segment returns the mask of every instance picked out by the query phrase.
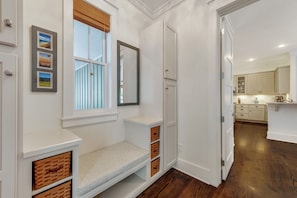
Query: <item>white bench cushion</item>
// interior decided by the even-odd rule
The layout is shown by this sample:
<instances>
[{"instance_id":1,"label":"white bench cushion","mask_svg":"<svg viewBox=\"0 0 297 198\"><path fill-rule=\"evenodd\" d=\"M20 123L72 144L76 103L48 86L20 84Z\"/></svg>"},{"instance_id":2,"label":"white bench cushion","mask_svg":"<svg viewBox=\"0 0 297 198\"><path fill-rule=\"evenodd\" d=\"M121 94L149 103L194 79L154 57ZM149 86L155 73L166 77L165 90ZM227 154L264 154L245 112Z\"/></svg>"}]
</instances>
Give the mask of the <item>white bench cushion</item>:
<instances>
[{"instance_id":1,"label":"white bench cushion","mask_svg":"<svg viewBox=\"0 0 297 198\"><path fill-rule=\"evenodd\" d=\"M149 159L149 152L134 145L127 142L121 142L110 146L81 156L79 160L79 180L78 195L81 196L96 188L101 185L124 172L129 169L146 160Z\"/></svg>"}]
</instances>

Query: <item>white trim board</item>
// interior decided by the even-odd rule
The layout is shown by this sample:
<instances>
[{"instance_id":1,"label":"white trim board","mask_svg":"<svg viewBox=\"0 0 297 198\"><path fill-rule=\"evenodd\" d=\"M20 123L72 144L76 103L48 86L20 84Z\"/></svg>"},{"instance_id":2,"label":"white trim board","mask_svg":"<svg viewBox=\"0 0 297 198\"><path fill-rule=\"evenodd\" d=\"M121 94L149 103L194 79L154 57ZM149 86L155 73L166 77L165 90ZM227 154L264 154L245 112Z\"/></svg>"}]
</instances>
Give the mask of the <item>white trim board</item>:
<instances>
[{"instance_id":1,"label":"white trim board","mask_svg":"<svg viewBox=\"0 0 297 198\"><path fill-rule=\"evenodd\" d=\"M297 144L297 135L297 131L293 132L290 132L286 131L288 132L272 131L267 131L267 139L272 140L280 141L285 142L293 143ZM296 135L295 135L291 133L295 133Z\"/></svg>"},{"instance_id":2,"label":"white trim board","mask_svg":"<svg viewBox=\"0 0 297 198\"><path fill-rule=\"evenodd\" d=\"M149 7L149 6L142 1L140 0L129 0L130 4L131 3L145 14L151 18L151 19L155 19L159 16L165 13L166 12L179 4L185 0L170 0L165 3L158 8L153 10L153 9Z\"/></svg>"},{"instance_id":3,"label":"white trim board","mask_svg":"<svg viewBox=\"0 0 297 198\"><path fill-rule=\"evenodd\" d=\"M208 1L209 11L209 25L208 32L209 36L208 49L209 79L208 83L209 87L209 92L208 97L210 98L209 103L211 105L209 109L209 121L208 130L212 132L209 133L208 141L210 146L208 151L209 159L209 183L217 188L221 182L221 127L221 121L220 123L221 115L220 111L221 107L220 82L220 40L219 36L220 26L220 17L258 1L259 0L214 0L212 1Z\"/></svg>"},{"instance_id":4,"label":"white trim board","mask_svg":"<svg viewBox=\"0 0 297 198\"><path fill-rule=\"evenodd\" d=\"M207 184L209 184L209 182L210 170L204 167L200 166L199 166L188 161L182 159L178 159L177 162L176 166L173 168L175 168L180 171L197 179Z\"/></svg>"}]
</instances>

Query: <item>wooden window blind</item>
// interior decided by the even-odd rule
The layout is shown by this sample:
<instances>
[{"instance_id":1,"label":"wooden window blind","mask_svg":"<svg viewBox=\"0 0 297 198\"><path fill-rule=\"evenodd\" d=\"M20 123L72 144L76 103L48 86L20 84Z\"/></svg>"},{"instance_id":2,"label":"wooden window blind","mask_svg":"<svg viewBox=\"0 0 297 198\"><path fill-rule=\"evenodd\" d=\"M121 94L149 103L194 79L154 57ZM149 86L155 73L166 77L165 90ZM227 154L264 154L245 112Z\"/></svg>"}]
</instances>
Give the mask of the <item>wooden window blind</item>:
<instances>
[{"instance_id":1,"label":"wooden window blind","mask_svg":"<svg viewBox=\"0 0 297 198\"><path fill-rule=\"evenodd\" d=\"M73 14L74 19L105 32L109 32L110 30L110 16L99 9L91 5L83 0L73 0Z\"/></svg>"}]
</instances>

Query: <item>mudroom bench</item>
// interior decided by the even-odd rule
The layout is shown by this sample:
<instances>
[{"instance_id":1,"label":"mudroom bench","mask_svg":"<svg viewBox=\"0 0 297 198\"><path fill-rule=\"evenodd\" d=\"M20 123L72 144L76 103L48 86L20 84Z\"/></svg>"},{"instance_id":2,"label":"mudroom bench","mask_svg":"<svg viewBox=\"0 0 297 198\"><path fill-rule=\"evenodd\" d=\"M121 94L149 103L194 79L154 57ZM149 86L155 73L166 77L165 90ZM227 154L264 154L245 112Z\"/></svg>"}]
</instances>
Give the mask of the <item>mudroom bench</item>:
<instances>
[{"instance_id":1,"label":"mudroom bench","mask_svg":"<svg viewBox=\"0 0 297 198\"><path fill-rule=\"evenodd\" d=\"M113 193L117 193L121 195L130 188L130 189L135 191L135 189L140 188L146 183L147 177L147 170L150 160L149 151L138 147L126 141L121 142L96 151L82 155L79 159L79 181L77 194L79 198L87 198L94 197L98 195L101 197L118 197ZM129 179L133 180L133 182L129 182ZM111 186L114 190L109 190ZM126 179L126 183L122 181ZM131 198L131 195L126 196Z\"/></svg>"}]
</instances>

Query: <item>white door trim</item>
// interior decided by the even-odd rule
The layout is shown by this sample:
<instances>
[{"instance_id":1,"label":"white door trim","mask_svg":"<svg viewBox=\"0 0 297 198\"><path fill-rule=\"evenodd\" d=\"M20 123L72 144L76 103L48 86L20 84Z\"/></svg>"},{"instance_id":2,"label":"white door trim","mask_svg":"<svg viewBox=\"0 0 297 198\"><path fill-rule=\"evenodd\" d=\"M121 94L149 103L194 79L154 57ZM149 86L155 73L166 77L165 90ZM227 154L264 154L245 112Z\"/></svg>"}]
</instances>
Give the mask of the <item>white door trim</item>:
<instances>
[{"instance_id":1,"label":"white door trim","mask_svg":"<svg viewBox=\"0 0 297 198\"><path fill-rule=\"evenodd\" d=\"M220 17L251 4L260 0L213 0L208 2L209 8L209 27L208 31L209 39L209 52L208 50L209 58L209 82L208 80L209 88L209 93L208 98L210 99L209 104L210 104L209 111L209 119L208 127L210 132L209 135L209 164L211 165L210 170L210 184L214 186L218 186L221 182L221 119L221 115L220 111L221 107L221 100L220 89L221 85L220 78L220 33L219 35L220 27Z\"/></svg>"}]
</instances>

